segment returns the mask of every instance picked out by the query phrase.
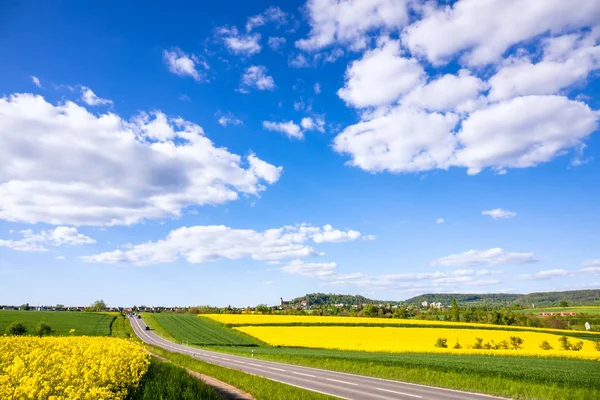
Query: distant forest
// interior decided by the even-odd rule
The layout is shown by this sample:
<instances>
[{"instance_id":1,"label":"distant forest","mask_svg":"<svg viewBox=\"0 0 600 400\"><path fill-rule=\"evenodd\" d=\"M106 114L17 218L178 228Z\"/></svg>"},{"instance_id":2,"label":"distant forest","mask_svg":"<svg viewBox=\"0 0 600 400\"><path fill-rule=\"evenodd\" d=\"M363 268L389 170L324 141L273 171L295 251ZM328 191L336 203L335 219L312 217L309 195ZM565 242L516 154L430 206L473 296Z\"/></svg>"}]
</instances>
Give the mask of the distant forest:
<instances>
[{"instance_id":1,"label":"distant forest","mask_svg":"<svg viewBox=\"0 0 600 400\"><path fill-rule=\"evenodd\" d=\"M487 294L425 294L413 297L404 301L377 300L358 295L352 295L317 293L308 294L291 300L290 305L300 305L305 299L309 305L314 307L344 304L343 306L369 304L400 305L412 305L421 306L422 301L433 302L438 302L449 306L454 298L462 306L472 305L503 306L519 306L525 308L534 307L546 307L557 306L565 300L570 306L596 305L600 306L600 289L593 290L580 290L557 292L544 292L525 294L497 294L493 293Z\"/></svg>"}]
</instances>

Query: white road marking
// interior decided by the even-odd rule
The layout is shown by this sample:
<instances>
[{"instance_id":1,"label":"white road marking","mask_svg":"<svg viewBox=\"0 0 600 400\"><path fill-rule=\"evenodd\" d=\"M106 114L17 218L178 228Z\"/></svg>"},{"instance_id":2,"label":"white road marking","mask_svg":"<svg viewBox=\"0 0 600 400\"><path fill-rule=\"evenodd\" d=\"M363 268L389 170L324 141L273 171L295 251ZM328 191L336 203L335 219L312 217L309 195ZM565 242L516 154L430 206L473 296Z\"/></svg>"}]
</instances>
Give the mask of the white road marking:
<instances>
[{"instance_id":1,"label":"white road marking","mask_svg":"<svg viewBox=\"0 0 600 400\"><path fill-rule=\"evenodd\" d=\"M339 380L328 378L325 379L327 380L340 383L356 386L359 384L350 382Z\"/></svg>"},{"instance_id":2,"label":"white road marking","mask_svg":"<svg viewBox=\"0 0 600 400\"><path fill-rule=\"evenodd\" d=\"M378 388L374 388L377 390L392 393L407 396L418 398L422 398L422 396L412 394L401 392L386 389Z\"/></svg>"},{"instance_id":3,"label":"white road marking","mask_svg":"<svg viewBox=\"0 0 600 400\"><path fill-rule=\"evenodd\" d=\"M285 372L285 370L283 369L271 367L268 367L268 369L279 371Z\"/></svg>"},{"instance_id":4,"label":"white road marking","mask_svg":"<svg viewBox=\"0 0 600 400\"><path fill-rule=\"evenodd\" d=\"M316 376L308 374L297 372L292 371L293 374L309 377L315 378Z\"/></svg>"},{"instance_id":5,"label":"white road marking","mask_svg":"<svg viewBox=\"0 0 600 400\"><path fill-rule=\"evenodd\" d=\"M249 363L249 365L257 367L262 367L262 366L257 364L251 363Z\"/></svg>"},{"instance_id":6,"label":"white road marking","mask_svg":"<svg viewBox=\"0 0 600 400\"><path fill-rule=\"evenodd\" d=\"M246 362L235 360L231 360L231 361L241 364L246 364Z\"/></svg>"}]
</instances>

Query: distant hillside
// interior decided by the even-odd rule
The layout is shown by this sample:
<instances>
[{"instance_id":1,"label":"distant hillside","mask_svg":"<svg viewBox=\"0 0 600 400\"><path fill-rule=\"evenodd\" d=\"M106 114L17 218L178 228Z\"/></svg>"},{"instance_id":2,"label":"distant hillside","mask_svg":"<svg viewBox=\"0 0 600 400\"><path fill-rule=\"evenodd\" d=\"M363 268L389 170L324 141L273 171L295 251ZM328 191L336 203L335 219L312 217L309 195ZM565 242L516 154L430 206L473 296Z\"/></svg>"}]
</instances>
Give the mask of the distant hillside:
<instances>
[{"instance_id":1,"label":"distant hillside","mask_svg":"<svg viewBox=\"0 0 600 400\"><path fill-rule=\"evenodd\" d=\"M319 306L340 304L349 305L376 304L389 304L394 305L403 304L403 301L387 301L370 299L360 295L347 295L341 294L311 293L304 296L295 298L290 301L290 305L300 305L302 301L306 300L309 305L314 306Z\"/></svg>"},{"instance_id":2,"label":"distant hillside","mask_svg":"<svg viewBox=\"0 0 600 400\"><path fill-rule=\"evenodd\" d=\"M518 305L530 308L533 303L536 307L541 307L558 306L561 301L566 301L570 306L587 305L600 305L600 289L593 290L581 290L557 292L545 292L525 294L426 294L414 297L406 300L406 304L420 305L423 301L434 302L440 302L443 304L450 304L454 297L460 305L486 305L497 306Z\"/></svg>"}]
</instances>

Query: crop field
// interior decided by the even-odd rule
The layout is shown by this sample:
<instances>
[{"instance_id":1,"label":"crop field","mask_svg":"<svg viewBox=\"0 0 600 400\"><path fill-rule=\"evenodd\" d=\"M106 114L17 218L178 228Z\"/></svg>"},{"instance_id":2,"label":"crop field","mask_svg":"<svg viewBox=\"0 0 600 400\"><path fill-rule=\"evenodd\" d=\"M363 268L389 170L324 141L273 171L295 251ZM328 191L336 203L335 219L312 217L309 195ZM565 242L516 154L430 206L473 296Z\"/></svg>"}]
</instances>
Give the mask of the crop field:
<instances>
[{"instance_id":1,"label":"crop field","mask_svg":"<svg viewBox=\"0 0 600 400\"><path fill-rule=\"evenodd\" d=\"M61 311L57 312L53 311L16 311L0 310L0 335L4 333L8 326L15 322L22 322L31 333L39 322L45 322L50 325L53 330L53 335L68 335L71 329L75 329L75 335L82 336L111 336L111 325L117 316L115 315L100 313L77 312Z\"/></svg>"},{"instance_id":2,"label":"crop field","mask_svg":"<svg viewBox=\"0 0 600 400\"><path fill-rule=\"evenodd\" d=\"M347 317L330 316L332 317L314 316L272 315L238 314L207 314L199 316L212 319L230 327L259 326L332 326L375 327L390 327L437 328L491 330L496 331L511 331L516 335L525 332L542 332L561 336L563 335L592 340L600 340L600 332L585 332L542 328L485 324L456 322L437 321L406 319Z\"/></svg>"},{"instance_id":3,"label":"crop field","mask_svg":"<svg viewBox=\"0 0 600 400\"><path fill-rule=\"evenodd\" d=\"M149 361L148 355L142 347L132 342L117 338L67 337L47 337L43 338L31 337L0 337L0 399L45 399L49 398L82 399L121 399L127 396L128 391L137 387L148 368Z\"/></svg>"},{"instance_id":4,"label":"crop field","mask_svg":"<svg viewBox=\"0 0 600 400\"><path fill-rule=\"evenodd\" d=\"M155 330L157 330L151 321L152 317L161 328L157 333L161 334L160 330L166 331L175 341L182 342L187 342L190 344L208 346L214 345L243 346L256 346L260 342L252 337L228 328L211 320L187 314L154 314L150 316L145 313L144 317L147 323Z\"/></svg>"},{"instance_id":5,"label":"crop field","mask_svg":"<svg viewBox=\"0 0 600 400\"><path fill-rule=\"evenodd\" d=\"M235 329L253 336L273 346L299 347L384 352L416 352L452 354L480 354L535 357L559 357L600 360L600 351L595 349L595 342L588 340L581 340L583 347L578 351L559 350L560 344L556 335L536 332L519 332L518 337L524 340L519 349L513 349L511 345L511 337L516 335L512 332L488 330L435 328L408 328L317 326L246 326ZM476 338L483 339L482 346L488 343L492 346L500 345L498 349L475 348ZM446 347L436 347L437 338L447 339ZM539 347L546 340L553 349L544 350ZM457 342L461 346L459 349L453 349Z\"/></svg>"}]
</instances>

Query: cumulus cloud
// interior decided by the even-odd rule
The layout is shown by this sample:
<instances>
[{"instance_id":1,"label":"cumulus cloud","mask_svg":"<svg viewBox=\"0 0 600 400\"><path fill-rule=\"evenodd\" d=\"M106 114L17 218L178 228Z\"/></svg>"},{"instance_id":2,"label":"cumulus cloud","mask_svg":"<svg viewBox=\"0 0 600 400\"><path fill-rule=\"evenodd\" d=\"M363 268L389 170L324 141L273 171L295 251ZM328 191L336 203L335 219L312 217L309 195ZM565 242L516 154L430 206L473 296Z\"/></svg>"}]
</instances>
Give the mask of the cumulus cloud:
<instances>
[{"instance_id":1,"label":"cumulus cloud","mask_svg":"<svg viewBox=\"0 0 600 400\"><path fill-rule=\"evenodd\" d=\"M324 127L325 121L321 118L316 118L306 117L301 120L301 125L304 129L309 130L316 130L322 133L326 132L325 131Z\"/></svg>"},{"instance_id":2,"label":"cumulus cloud","mask_svg":"<svg viewBox=\"0 0 600 400\"><path fill-rule=\"evenodd\" d=\"M314 90L315 94L320 94L321 92L321 84L318 82L317 81L314 85Z\"/></svg>"},{"instance_id":3,"label":"cumulus cloud","mask_svg":"<svg viewBox=\"0 0 600 400\"><path fill-rule=\"evenodd\" d=\"M436 224L443 224L445 221L445 219L443 218L439 218L436 220Z\"/></svg>"},{"instance_id":4,"label":"cumulus cloud","mask_svg":"<svg viewBox=\"0 0 600 400\"><path fill-rule=\"evenodd\" d=\"M287 14L278 7L274 6L271 6L262 13L248 18L246 25L246 31L248 32L252 31L256 27L262 26L268 23L275 23L278 27L287 23Z\"/></svg>"},{"instance_id":5,"label":"cumulus cloud","mask_svg":"<svg viewBox=\"0 0 600 400\"><path fill-rule=\"evenodd\" d=\"M89 87L81 86L81 100L85 103L91 106L114 104L111 100L101 98L96 95Z\"/></svg>"},{"instance_id":6,"label":"cumulus cloud","mask_svg":"<svg viewBox=\"0 0 600 400\"><path fill-rule=\"evenodd\" d=\"M285 37L269 37L268 40L268 44L271 49L275 51L279 50L285 45L286 41Z\"/></svg>"},{"instance_id":7,"label":"cumulus cloud","mask_svg":"<svg viewBox=\"0 0 600 400\"><path fill-rule=\"evenodd\" d=\"M291 274L321 278L334 274L337 265L335 262L323 263L307 263L301 260L297 259L292 261L281 267L281 271L286 273Z\"/></svg>"},{"instance_id":8,"label":"cumulus cloud","mask_svg":"<svg viewBox=\"0 0 600 400\"><path fill-rule=\"evenodd\" d=\"M182 77L189 76L200 83L205 77L205 71L209 69L209 67L207 63L201 60L195 54L187 54L178 48L163 51L163 59L171 73Z\"/></svg>"},{"instance_id":9,"label":"cumulus cloud","mask_svg":"<svg viewBox=\"0 0 600 400\"><path fill-rule=\"evenodd\" d=\"M291 138L302 139L305 137L300 127L290 120L286 122L279 122L263 121L263 128L267 130L280 132Z\"/></svg>"},{"instance_id":10,"label":"cumulus cloud","mask_svg":"<svg viewBox=\"0 0 600 400\"><path fill-rule=\"evenodd\" d=\"M408 27L402 34L403 41L413 54L422 55L435 64L445 63L462 53L462 63L479 66L499 60L508 48L547 32L559 33L567 30L596 24L600 17L600 3L586 0L574 0L566 2L562 0L544 0L523 2L519 0L460 0L450 5L440 5L436 7L424 7L423 17Z\"/></svg>"},{"instance_id":11,"label":"cumulus cloud","mask_svg":"<svg viewBox=\"0 0 600 400\"><path fill-rule=\"evenodd\" d=\"M422 83L425 78L425 72L422 66L414 59L401 56L400 41L389 40L380 47L368 51L363 54L362 58L351 63L345 74L345 82L344 87L338 90L338 96L348 104L357 108L386 105L392 102Z\"/></svg>"},{"instance_id":12,"label":"cumulus cloud","mask_svg":"<svg viewBox=\"0 0 600 400\"><path fill-rule=\"evenodd\" d=\"M42 86L40 81L38 77L34 76L31 76L31 77L33 84L39 88L43 87Z\"/></svg>"},{"instance_id":13,"label":"cumulus cloud","mask_svg":"<svg viewBox=\"0 0 600 400\"><path fill-rule=\"evenodd\" d=\"M218 112L214 115L217 117L217 121L221 126L226 127L229 125L242 125L243 121L231 113L226 113L224 114L220 112Z\"/></svg>"},{"instance_id":14,"label":"cumulus cloud","mask_svg":"<svg viewBox=\"0 0 600 400\"><path fill-rule=\"evenodd\" d=\"M243 34L239 32L237 28L235 26L231 27L221 27L217 29L217 33L231 52L238 55L250 56L259 53L262 48L260 44L261 35L256 33L254 34Z\"/></svg>"},{"instance_id":15,"label":"cumulus cloud","mask_svg":"<svg viewBox=\"0 0 600 400\"><path fill-rule=\"evenodd\" d=\"M43 97L29 94L16 94L0 99L0 210L0 219L20 222L79 225L128 225L144 219L175 217L181 214L182 209L192 205L219 204L237 199L240 193L246 195L257 195L266 189L265 183L274 182L282 169L266 163L259 168L251 166L259 163L255 156L245 159L213 144L205 135L201 127L183 119L169 117L159 111L139 114L130 120L125 120L113 113L94 115L81 106L71 102L55 105L46 101Z\"/></svg>"},{"instance_id":16,"label":"cumulus cloud","mask_svg":"<svg viewBox=\"0 0 600 400\"><path fill-rule=\"evenodd\" d=\"M337 43L347 45L354 49L361 49L367 45L368 35L377 29L383 29L390 32L399 31L409 20L407 0L309 0L306 5L307 12L311 29L307 38L296 41L296 47L305 50L317 50Z\"/></svg>"},{"instance_id":17,"label":"cumulus cloud","mask_svg":"<svg viewBox=\"0 0 600 400\"><path fill-rule=\"evenodd\" d=\"M297 68L305 68L310 66L310 65L307 59L303 54L299 53L295 55L290 55L288 58L288 64L290 67Z\"/></svg>"},{"instance_id":18,"label":"cumulus cloud","mask_svg":"<svg viewBox=\"0 0 600 400\"><path fill-rule=\"evenodd\" d=\"M271 76L267 75L267 70L265 66L257 66L253 65L245 69L244 73L242 74L241 83L243 86L255 88L259 90L272 90L275 88L275 84L274 80Z\"/></svg>"},{"instance_id":19,"label":"cumulus cloud","mask_svg":"<svg viewBox=\"0 0 600 400\"><path fill-rule=\"evenodd\" d=\"M17 251L33 252L49 250L45 246L79 245L96 243L96 240L80 233L73 227L59 226L52 230L43 230L36 234L30 229L20 231L22 238L15 240L6 240L0 239L0 247L7 247Z\"/></svg>"},{"instance_id":20,"label":"cumulus cloud","mask_svg":"<svg viewBox=\"0 0 600 400\"><path fill-rule=\"evenodd\" d=\"M537 262L537 260L532 252L526 253L507 252L500 248L494 248L487 250L470 250L463 253L446 256L433 261L430 265L447 266L481 266L518 265L528 263Z\"/></svg>"},{"instance_id":21,"label":"cumulus cloud","mask_svg":"<svg viewBox=\"0 0 600 400\"><path fill-rule=\"evenodd\" d=\"M509 219L514 217L518 214L517 213L510 211L504 210L500 208L496 208L496 209L489 210L485 210L480 214L489 216L494 219Z\"/></svg>"},{"instance_id":22,"label":"cumulus cloud","mask_svg":"<svg viewBox=\"0 0 600 400\"><path fill-rule=\"evenodd\" d=\"M361 233L357 231L352 230L346 231L342 231L334 229L331 225L326 225L321 232L314 234L312 238L315 243L334 242L343 242L356 240L361 238Z\"/></svg>"},{"instance_id":23,"label":"cumulus cloud","mask_svg":"<svg viewBox=\"0 0 600 400\"><path fill-rule=\"evenodd\" d=\"M559 277L565 277L574 276L573 272L562 269L555 269L553 270L546 270L540 271L536 273L526 274L520 274L520 278L527 280L545 280L554 278Z\"/></svg>"},{"instance_id":24,"label":"cumulus cloud","mask_svg":"<svg viewBox=\"0 0 600 400\"><path fill-rule=\"evenodd\" d=\"M146 265L172 262L182 257L191 263L201 263L225 259L251 258L257 260L276 260L324 255L305 243L310 240L323 243L314 238L326 229L305 224L291 226L267 230L260 232L249 229L236 229L224 226L204 226L182 227L171 231L166 239L153 242L142 243L125 250L119 250L83 257L86 262L110 263L125 262L137 265Z\"/></svg>"}]
</instances>

